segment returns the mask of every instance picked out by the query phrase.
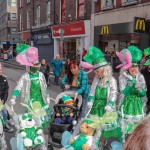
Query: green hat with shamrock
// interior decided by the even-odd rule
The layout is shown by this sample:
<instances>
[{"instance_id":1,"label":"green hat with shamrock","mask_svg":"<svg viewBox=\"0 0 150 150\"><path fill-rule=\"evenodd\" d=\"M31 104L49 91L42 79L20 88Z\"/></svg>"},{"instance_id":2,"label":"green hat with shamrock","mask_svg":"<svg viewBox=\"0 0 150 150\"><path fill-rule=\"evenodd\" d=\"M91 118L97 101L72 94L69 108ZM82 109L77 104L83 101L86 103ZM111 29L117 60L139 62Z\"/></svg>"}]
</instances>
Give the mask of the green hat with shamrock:
<instances>
[{"instance_id":1,"label":"green hat with shamrock","mask_svg":"<svg viewBox=\"0 0 150 150\"><path fill-rule=\"evenodd\" d=\"M143 54L141 50L137 47L135 46L130 46L127 48L131 54L132 58L132 65L134 66L139 65L139 63L142 58Z\"/></svg>"},{"instance_id":2,"label":"green hat with shamrock","mask_svg":"<svg viewBox=\"0 0 150 150\"><path fill-rule=\"evenodd\" d=\"M144 54L146 61L144 64L145 66L149 66L150 64L150 47L149 47L145 49L144 50Z\"/></svg>"},{"instance_id":3,"label":"green hat with shamrock","mask_svg":"<svg viewBox=\"0 0 150 150\"><path fill-rule=\"evenodd\" d=\"M102 51L98 48L93 46L90 46L87 53L84 57L83 59L88 63L93 65L94 66L94 70L95 70L108 64L108 63L104 57L104 55Z\"/></svg>"},{"instance_id":4,"label":"green hat with shamrock","mask_svg":"<svg viewBox=\"0 0 150 150\"><path fill-rule=\"evenodd\" d=\"M63 103L65 104L69 104L73 103L73 99L69 96L67 95L63 95L62 98Z\"/></svg>"}]
</instances>

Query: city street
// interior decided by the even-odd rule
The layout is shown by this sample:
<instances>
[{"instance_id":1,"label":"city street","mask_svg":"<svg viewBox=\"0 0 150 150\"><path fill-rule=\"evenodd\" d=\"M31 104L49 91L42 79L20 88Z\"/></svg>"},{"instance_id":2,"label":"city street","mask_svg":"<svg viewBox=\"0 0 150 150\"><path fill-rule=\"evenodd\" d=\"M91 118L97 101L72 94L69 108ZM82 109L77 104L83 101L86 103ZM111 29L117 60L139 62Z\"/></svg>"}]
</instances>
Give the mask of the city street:
<instances>
[{"instance_id":1,"label":"city street","mask_svg":"<svg viewBox=\"0 0 150 150\"><path fill-rule=\"evenodd\" d=\"M21 75L25 72L24 70L20 70L11 68L8 68L4 67L3 74L7 76L8 81L9 85L9 96L7 102L8 106L9 105L9 101L12 95L13 89L14 89L16 85L18 80L20 79ZM51 84L48 91L49 91L50 97L54 98L55 99L58 94L59 92L60 94L61 90L59 86L56 86ZM12 133L10 133L6 132L5 137L7 142L7 146L8 146L7 150L11 150L10 145L10 141L11 137L14 137L15 135L15 131ZM22 114L24 109L23 108L19 103L16 103L16 104L14 108L15 112L18 114ZM47 132L45 135L46 139L48 136ZM54 105L54 103L51 104ZM19 99L18 100L19 102Z\"/></svg>"}]
</instances>

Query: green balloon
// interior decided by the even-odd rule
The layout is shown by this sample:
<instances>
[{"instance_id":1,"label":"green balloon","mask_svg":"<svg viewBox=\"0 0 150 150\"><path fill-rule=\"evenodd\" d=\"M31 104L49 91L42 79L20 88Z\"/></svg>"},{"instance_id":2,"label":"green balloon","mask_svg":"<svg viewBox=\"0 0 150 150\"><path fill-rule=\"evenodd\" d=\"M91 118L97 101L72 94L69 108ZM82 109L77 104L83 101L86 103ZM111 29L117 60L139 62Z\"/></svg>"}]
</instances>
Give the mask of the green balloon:
<instances>
[{"instance_id":1,"label":"green balloon","mask_svg":"<svg viewBox=\"0 0 150 150\"><path fill-rule=\"evenodd\" d=\"M19 54L29 48L30 46L26 44L20 43L22 44L19 44L16 48L17 54Z\"/></svg>"}]
</instances>

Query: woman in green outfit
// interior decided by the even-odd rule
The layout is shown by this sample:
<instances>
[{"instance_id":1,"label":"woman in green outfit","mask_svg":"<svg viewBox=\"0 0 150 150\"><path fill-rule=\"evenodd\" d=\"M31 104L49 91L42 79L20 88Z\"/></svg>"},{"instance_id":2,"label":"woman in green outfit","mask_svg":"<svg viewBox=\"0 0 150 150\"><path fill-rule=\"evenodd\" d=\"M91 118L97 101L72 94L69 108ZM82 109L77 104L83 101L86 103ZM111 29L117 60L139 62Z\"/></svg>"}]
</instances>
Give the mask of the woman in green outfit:
<instances>
[{"instance_id":1,"label":"woman in green outfit","mask_svg":"<svg viewBox=\"0 0 150 150\"><path fill-rule=\"evenodd\" d=\"M140 61L142 57L142 51L136 47L134 46L129 46L128 48L123 50L119 53L119 52L116 53L122 63L122 64L118 66L123 68L121 68L121 72L119 78L119 84L120 94L118 99L119 101L119 106L118 111L120 118L121 125L123 138L124 141L122 142L125 142L125 134L130 134L146 115L146 108L145 108L147 100L146 95L146 86L145 81L143 75L139 72L138 67Z\"/></svg>"},{"instance_id":2,"label":"woman in green outfit","mask_svg":"<svg viewBox=\"0 0 150 150\"><path fill-rule=\"evenodd\" d=\"M115 102L117 98L117 84L115 79L112 75L112 68L105 59L103 54L101 50L93 46L91 46L88 51L84 58L85 61L90 64L93 64L94 70L96 74L92 83L90 94L89 98L88 107L91 108L90 114L100 116L98 117L102 117L106 112L112 112L116 110L116 106ZM121 132L119 123L116 119L116 121L110 124L106 125L103 126L102 134L102 138L105 139L112 137L119 137Z\"/></svg>"},{"instance_id":3,"label":"woman in green outfit","mask_svg":"<svg viewBox=\"0 0 150 150\"><path fill-rule=\"evenodd\" d=\"M18 54L17 58L16 56L16 61L23 65L25 65L29 67L29 68L28 72L24 73L18 83L13 93L12 99L10 101L13 106L16 102L16 99L19 95L21 92L21 101L28 109L28 111L31 111L35 113L35 115L39 117L39 124L43 126L43 127L47 127L49 124L51 116L51 109L49 109L50 98L48 93L47 88L46 81L43 73L38 71L39 67L38 56L38 50L34 47L30 47L29 45L23 44L21 44L17 46L16 50Z\"/></svg>"}]
</instances>

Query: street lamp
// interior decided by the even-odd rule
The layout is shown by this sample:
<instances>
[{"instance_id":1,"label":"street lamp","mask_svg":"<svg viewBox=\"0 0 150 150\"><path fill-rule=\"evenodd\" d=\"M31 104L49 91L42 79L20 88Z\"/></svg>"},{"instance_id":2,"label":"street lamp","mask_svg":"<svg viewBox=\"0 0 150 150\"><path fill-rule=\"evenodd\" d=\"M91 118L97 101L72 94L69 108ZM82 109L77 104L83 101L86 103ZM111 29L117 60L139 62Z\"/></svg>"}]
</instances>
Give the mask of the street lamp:
<instances>
[{"instance_id":1,"label":"street lamp","mask_svg":"<svg viewBox=\"0 0 150 150\"><path fill-rule=\"evenodd\" d=\"M59 29L60 39L60 53L61 59L63 55L62 56L63 50L63 43L64 33L64 29L62 28Z\"/></svg>"}]
</instances>

